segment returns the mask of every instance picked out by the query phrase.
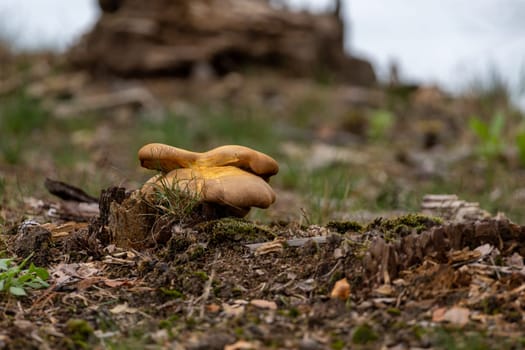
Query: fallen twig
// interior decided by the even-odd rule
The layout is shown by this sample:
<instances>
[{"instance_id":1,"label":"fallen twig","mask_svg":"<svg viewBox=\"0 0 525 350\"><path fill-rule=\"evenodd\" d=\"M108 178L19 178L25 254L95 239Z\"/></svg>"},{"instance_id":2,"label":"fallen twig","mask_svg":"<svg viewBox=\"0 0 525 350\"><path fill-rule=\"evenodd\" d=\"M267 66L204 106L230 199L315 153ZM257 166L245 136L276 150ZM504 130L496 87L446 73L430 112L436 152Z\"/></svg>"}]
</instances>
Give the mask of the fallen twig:
<instances>
[{"instance_id":1,"label":"fallen twig","mask_svg":"<svg viewBox=\"0 0 525 350\"><path fill-rule=\"evenodd\" d=\"M314 237L299 238L295 238L288 240L287 239L284 243L288 246L293 247L299 247L304 246L307 242L312 241L316 243L321 244L326 243L327 237L325 236L312 236ZM274 241L267 241L267 242L248 244L244 245L247 247L253 252L255 251L262 246L267 245L272 243Z\"/></svg>"}]
</instances>

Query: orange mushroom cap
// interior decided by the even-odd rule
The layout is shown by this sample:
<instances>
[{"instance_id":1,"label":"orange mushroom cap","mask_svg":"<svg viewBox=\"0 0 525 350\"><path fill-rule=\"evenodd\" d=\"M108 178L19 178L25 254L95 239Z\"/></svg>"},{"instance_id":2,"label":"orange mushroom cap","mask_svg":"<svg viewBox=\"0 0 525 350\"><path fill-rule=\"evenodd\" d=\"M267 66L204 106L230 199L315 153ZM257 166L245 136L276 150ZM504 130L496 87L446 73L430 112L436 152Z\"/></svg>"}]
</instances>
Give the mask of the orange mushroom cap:
<instances>
[{"instance_id":1,"label":"orange mushroom cap","mask_svg":"<svg viewBox=\"0 0 525 350\"><path fill-rule=\"evenodd\" d=\"M179 168L195 168L210 167L233 166L247 171L267 179L277 173L279 169L278 163L272 158L265 154L244 146L234 145L227 145L218 147L206 152L201 153L188 151L180 148L158 143L152 143L144 146L139 150L138 155L142 166L146 168L167 172Z\"/></svg>"},{"instance_id":2,"label":"orange mushroom cap","mask_svg":"<svg viewBox=\"0 0 525 350\"><path fill-rule=\"evenodd\" d=\"M222 146L203 153L193 152L164 144L154 143L143 146L139 151L139 157L142 166L151 169L161 170L165 173L155 176L146 182L141 191L150 198L155 191L170 188L186 192L189 196L193 196L204 202L214 203L228 208L237 216L245 216L249 211L251 207L268 208L276 199L275 193L267 182L270 177L278 172L278 163L272 158L262 153L244 146L232 145Z\"/></svg>"}]
</instances>

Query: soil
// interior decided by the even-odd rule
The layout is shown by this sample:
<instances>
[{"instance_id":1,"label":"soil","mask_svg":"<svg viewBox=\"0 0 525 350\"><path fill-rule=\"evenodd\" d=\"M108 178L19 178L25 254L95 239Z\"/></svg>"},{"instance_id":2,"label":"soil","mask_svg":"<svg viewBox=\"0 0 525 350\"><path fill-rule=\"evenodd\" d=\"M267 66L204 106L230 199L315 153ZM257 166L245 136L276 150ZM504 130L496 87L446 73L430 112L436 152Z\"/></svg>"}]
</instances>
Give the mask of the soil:
<instances>
[{"instance_id":1,"label":"soil","mask_svg":"<svg viewBox=\"0 0 525 350\"><path fill-rule=\"evenodd\" d=\"M37 252L32 261L51 270L50 287L44 290L34 290L24 300L2 294L0 340L2 347L13 349L65 348L254 349L435 348L446 347L447 336L467 339L473 333L487 347L519 348L522 343L524 288L525 227L514 224L502 215L481 220L454 223L428 216L411 214L391 219L377 219L365 225L352 222L332 222L325 227L282 223L263 225L242 219L226 218L189 224L173 222L170 227L170 238L166 244L139 251L101 244L107 237L100 228L100 218L91 219L90 225L71 226L67 235L57 235L64 223L53 219L45 225L25 221L12 228L13 235L3 236L14 251L24 250ZM332 294L333 285L345 278L349 285L349 294Z\"/></svg>"}]
</instances>

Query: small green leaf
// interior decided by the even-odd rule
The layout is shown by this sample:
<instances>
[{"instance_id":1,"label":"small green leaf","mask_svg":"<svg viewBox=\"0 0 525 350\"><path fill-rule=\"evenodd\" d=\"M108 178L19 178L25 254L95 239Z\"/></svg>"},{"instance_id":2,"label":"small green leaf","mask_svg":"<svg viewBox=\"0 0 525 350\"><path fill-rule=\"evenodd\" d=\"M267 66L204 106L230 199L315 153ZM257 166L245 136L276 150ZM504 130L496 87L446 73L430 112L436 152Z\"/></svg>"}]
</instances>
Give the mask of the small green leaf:
<instances>
[{"instance_id":1,"label":"small green leaf","mask_svg":"<svg viewBox=\"0 0 525 350\"><path fill-rule=\"evenodd\" d=\"M18 266L19 270L21 270L27 263L34 254L35 253L32 253L24 259Z\"/></svg>"},{"instance_id":2,"label":"small green leaf","mask_svg":"<svg viewBox=\"0 0 525 350\"><path fill-rule=\"evenodd\" d=\"M0 259L0 269L4 270L8 270L8 268L10 264L12 259L4 258L5 259Z\"/></svg>"},{"instance_id":3,"label":"small green leaf","mask_svg":"<svg viewBox=\"0 0 525 350\"><path fill-rule=\"evenodd\" d=\"M34 278L32 274L25 272L27 273L25 273L21 275L17 278L18 282L22 284L26 282L27 281L32 280Z\"/></svg>"},{"instance_id":4,"label":"small green leaf","mask_svg":"<svg viewBox=\"0 0 525 350\"><path fill-rule=\"evenodd\" d=\"M49 273L45 268L37 267L32 264L31 265L29 271L30 272L34 273L37 276L44 280L47 280L49 277Z\"/></svg>"},{"instance_id":5,"label":"small green leaf","mask_svg":"<svg viewBox=\"0 0 525 350\"><path fill-rule=\"evenodd\" d=\"M469 121L469 126L471 130L475 133L478 138L485 142L489 140L490 137L489 126L477 117L471 117Z\"/></svg>"},{"instance_id":6,"label":"small green leaf","mask_svg":"<svg viewBox=\"0 0 525 350\"><path fill-rule=\"evenodd\" d=\"M505 121L504 115L501 113L497 113L497 114L493 116L490 127L490 133L493 137L497 137L499 139L503 130L504 125Z\"/></svg>"},{"instance_id":7,"label":"small green leaf","mask_svg":"<svg viewBox=\"0 0 525 350\"><path fill-rule=\"evenodd\" d=\"M25 287L29 287L35 289L39 289L46 288L50 285L43 281L32 281L24 284Z\"/></svg>"},{"instance_id":8,"label":"small green leaf","mask_svg":"<svg viewBox=\"0 0 525 350\"><path fill-rule=\"evenodd\" d=\"M0 291L4 291L5 284L5 280L4 279L0 279Z\"/></svg>"},{"instance_id":9,"label":"small green leaf","mask_svg":"<svg viewBox=\"0 0 525 350\"><path fill-rule=\"evenodd\" d=\"M17 287L13 286L9 288L9 292L13 295L18 296L26 296L27 294L23 288L21 287Z\"/></svg>"},{"instance_id":10,"label":"small green leaf","mask_svg":"<svg viewBox=\"0 0 525 350\"><path fill-rule=\"evenodd\" d=\"M519 158L522 165L523 166L525 166L525 132L520 132L516 137L516 146L517 144Z\"/></svg>"}]
</instances>

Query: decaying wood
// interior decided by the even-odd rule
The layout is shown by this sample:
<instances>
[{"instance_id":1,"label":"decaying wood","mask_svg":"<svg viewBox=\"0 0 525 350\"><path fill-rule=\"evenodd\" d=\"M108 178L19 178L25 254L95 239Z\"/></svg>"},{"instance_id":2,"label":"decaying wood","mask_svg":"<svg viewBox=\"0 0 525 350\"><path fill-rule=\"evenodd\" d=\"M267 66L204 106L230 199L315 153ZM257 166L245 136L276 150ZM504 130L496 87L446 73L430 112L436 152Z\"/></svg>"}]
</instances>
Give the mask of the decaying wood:
<instances>
[{"instance_id":1,"label":"decaying wood","mask_svg":"<svg viewBox=\"0 0 525 350\"><path fill-rule=\"evenodd\" d=\"M490 217L490 214L486 211L480 208L479 203L475 202L468 202L464 200L460 200L456 195L425 195L422 201L421 208L423 214L433 216L444 218L446 220L457 222L461 222L485 219Z\"/></svg>"},{"instance_id":2,"label":"decaying wood","mask_svg":"<svg viewBox=\"0 0 525 350\"><path fill-rule=\"evenodd\" d=\"M48 211L48 215L52 217L60 218L61 220L81 222L86 222L95 217L99 215L99 209L97 203L91 203L72 201L63 201L59 203L52 204Z\"/></svg>"},{"instance_id":3,"label":"decaying wood","mask_svg":"<svg viewBox=\"0 0 525 350\"><path fill-rule=\"evenodd\" d=\"M155 242L151 231L156 217L156 211L147 203L139 197L132 195L119 203L115 201L110 203L110 207L108 221L108 228L110 236L110 241L118 247L125 248L143 249L152 246Z\"/></svg>"},{"instance_id":4,"label":"decaying wood","mask_svg":"<svg viewBox=\"0 0 525 350\"><path fill-rule=\"evenodd\" d=\"M52 194L64 200L81 202L88 203L97 203L98 199L86 193L86 192L79 188L61 181L54 180L47 178L44 184L47 190Z\"/></svg>"},{"instance_id":5,"label":"decaying wood","mask_svg":"<svg viewBox=\"0 0 525 350\"><path fill-rule=\"evenodd\" d=\"M126 76L156 75L160 73L187 77L201 74L204 66L211 74L220 76L247 66L260 66L280 69L285 73L303 76L311 76L320 72L330 73L338 79L363 85L375 84L375 75L369 62L345 55L343 44L343 24L336 12L328 14L312 14L273 7L267 0L182 0L178 1L160 0L151 1L129 0L100 2L103 14L93 30L70 51L70 58L76 65L96 71L107 71Z\"/></svg>"},{"instance_id":6,"label":"decaying wood","mask_svg":"<svg viewBox=\"0 0 525 350\"><path fill-rule=\"evenodd\" d=\"M454 251L466 249L472 250L485 244L489 244L508 255L514 251L522 256L525 256L525 251L522 247L525 240L525 227L513 223L501 214L492 218L473 221L457 222L449 222L442 225L435 226L418 234L414 232L406 236L387 241L379 236L371 242L363 260L363 266L368 275L377 283L387 283L397 277L400 271L419 264L426 259L430 259L435 262L445 264L454 262Z\"/></svg>"},{"instance_id":7,"label":"decaying wood","mask_svg":"<svg viewBox=\"0 0 525 350\"><path fill-rule=\"evenodd\" d=\"M49 192L63 200L62 202L49 204L49 209L47 210L47 214L52 217L56 217L68 221L86 222L99 215L98 199L88 194L81 189L61 181L46 179L44 185Z\"/></svg>"},{"instance_id":8,"label":"decaying wood","mask_svg":"<svg viewBox=\"0 0 525 350\"><path fill-rule=\"evenodd\" d=\"M107 225L108 226L110 214L111 203L115 202L118 203L122 203L127 196L125 188L119 187L111 187L102 191L99 200L99 215L91 221L88 229L89 235L97 238L104 245L109 244L111 240Z\"/></svg>"},{"instance_id":9,"label":"decaying wood","mask_svg":"<svg viewBox=\"0 0 525 350\"><path fill-rule=\"evenodd\" d=\"M327 239L327 236L313 236L315 237L298 238L287 240L282 243L286 244L287 246L294 247L299 247L303 246L307 243L312 241L318 244L322 244L326 243ZM253 252L262 247L269 244L273 243L273 241L268 242L256 243L244 245L248 248Z\"/></svg>"}]
</instances>

